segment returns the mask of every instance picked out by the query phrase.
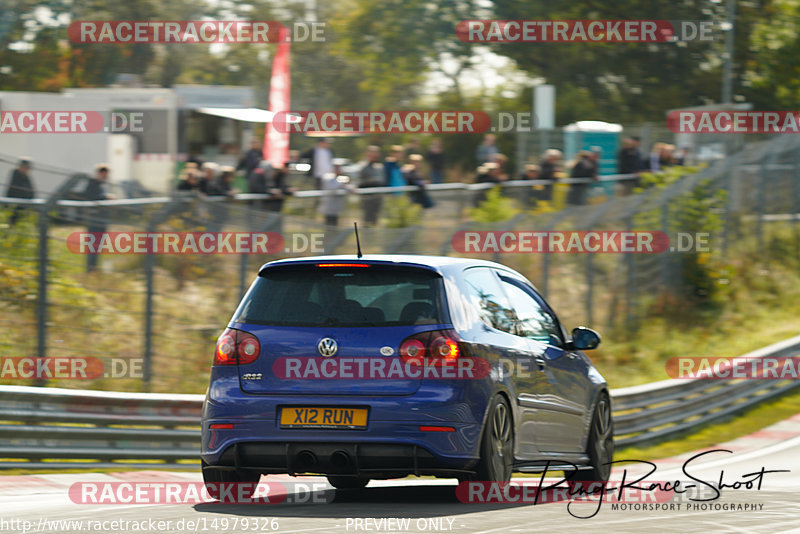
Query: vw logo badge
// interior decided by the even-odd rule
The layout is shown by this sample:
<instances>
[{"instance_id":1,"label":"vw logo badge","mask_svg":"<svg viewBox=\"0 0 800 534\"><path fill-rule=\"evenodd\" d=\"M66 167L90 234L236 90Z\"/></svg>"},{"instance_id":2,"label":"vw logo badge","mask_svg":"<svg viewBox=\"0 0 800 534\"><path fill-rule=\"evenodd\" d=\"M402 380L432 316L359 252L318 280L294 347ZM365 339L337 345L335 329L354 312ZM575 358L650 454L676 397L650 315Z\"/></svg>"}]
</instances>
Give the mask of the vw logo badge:
<instances>
[{"instance_id":1,"label":"vw logo badge","mask_svg":"<svg viewBox=\"0 0 800 534\"><path fill-rule=\"evenodd\" d=\"M317 346L319 352L321 356L326 357L331 357L335 355L338 349L338 344L334 339L326 337L320 340Z\"/></svg>"}]
</instances>

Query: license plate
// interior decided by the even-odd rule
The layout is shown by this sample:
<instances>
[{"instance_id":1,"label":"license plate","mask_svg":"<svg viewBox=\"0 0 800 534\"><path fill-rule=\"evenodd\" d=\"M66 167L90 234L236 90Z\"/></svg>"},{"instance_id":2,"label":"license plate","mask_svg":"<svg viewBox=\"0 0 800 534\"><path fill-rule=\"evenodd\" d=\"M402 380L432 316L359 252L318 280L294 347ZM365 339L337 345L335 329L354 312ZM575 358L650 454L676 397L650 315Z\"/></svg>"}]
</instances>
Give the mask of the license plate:
<instances>
[{"instance_id":1,"label":"license plate","mask_svg":"<svg viewBox=\"0 0 800 534\"><path fill-rule=\"evenodd\" d=\"M368 410L363 408L304 407L282 407L280 417L280 428L311 428L366 429Z\"/></svg>"}]
</instances>

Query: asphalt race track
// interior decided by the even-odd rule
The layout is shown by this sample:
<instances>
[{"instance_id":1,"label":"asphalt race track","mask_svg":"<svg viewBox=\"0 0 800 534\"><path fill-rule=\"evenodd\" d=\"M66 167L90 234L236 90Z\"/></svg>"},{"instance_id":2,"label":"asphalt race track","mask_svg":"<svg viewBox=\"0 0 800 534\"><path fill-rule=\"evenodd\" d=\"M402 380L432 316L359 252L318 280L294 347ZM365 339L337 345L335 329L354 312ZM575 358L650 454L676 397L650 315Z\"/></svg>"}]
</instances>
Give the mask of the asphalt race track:
<instances>
[{"instance_id":1,"label":"asphalt race track","mask_svg":"<svg viewBox=\"0 0 800 534\"><path fill-rule=\"evenodd\" d=\"M408 479L397 481L374 481L361 491L335 491L321 478L268 477L262 481L281 482L287 493L278 504L221 504L213 501L187 504L77 504L70 499L69 487L90 483L181 482L199 484L199 472L133 472L113 474L90 473L0 477L0 532L258 532L338 534L345 533L432 532L472 533L529 532L639 532L680 533L703 532L800 532L800 419L799 415L754 434L714 448L656 462L656 471L647 476L642 483L682 481L683 487L694 482L696 487L683 495L660 499L644 491L631 491L617 503L609 492L604 501L531 503L463 503L456 497L456 480ZM612 484L624 475L628 485L651 468L639 463L617 467L612 475ZM719 487L720 476L725 486L717 498L710 486ZM534 474L523 479L532 484L540 482Z\"/></svg>"}]
</instances>

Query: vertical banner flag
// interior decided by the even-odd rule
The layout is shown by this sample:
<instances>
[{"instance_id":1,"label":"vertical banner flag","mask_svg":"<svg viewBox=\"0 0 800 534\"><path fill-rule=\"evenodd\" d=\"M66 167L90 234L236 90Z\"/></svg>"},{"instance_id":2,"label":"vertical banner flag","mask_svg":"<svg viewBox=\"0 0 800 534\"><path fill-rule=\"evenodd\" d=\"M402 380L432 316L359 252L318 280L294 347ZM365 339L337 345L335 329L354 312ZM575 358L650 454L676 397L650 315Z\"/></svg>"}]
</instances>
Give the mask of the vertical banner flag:
<instances>
[{"instance_id":1,"label":"vertical banner flag","mask_svg":"<svg viewBox=\"0 0 800 534\"><path fill-rule=\"evenodd\" d=\"M289 111L290 101L290 78L289 63L290 43L287 37L287 29L284 25L280 30L277 51L273 61L269 95L269 110L275 114ZM266 159L273 167L278 168L288 161L289 143L289 136L288 129L282 132L275 128L272 122L267 122L263 149Z\"/></svg>"}]
</instances>

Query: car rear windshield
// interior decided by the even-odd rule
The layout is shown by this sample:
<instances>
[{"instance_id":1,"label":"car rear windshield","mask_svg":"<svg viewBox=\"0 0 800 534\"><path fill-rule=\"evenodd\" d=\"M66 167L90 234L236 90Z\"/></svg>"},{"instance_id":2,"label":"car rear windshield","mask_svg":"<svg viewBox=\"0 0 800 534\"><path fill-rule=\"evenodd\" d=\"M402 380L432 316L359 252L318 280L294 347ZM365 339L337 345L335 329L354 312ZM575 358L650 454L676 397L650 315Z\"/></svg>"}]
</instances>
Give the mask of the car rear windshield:
<instances>
[{"instance_id":1,"label":"car rear windshield","mask_svg":"<svg viewBox=\"0 0 800 534\"><path fill-rule=\"evenodd\" d=\"M428 269L370 265L366 267L318 267L314 265L294 266L268 268L259 277L238 308L233 318L234 322L256 324L290 326L390 326L432 324L442 324L447 318L443 316L442 279L438 274Z\"/></svg>"}]
</instances>

